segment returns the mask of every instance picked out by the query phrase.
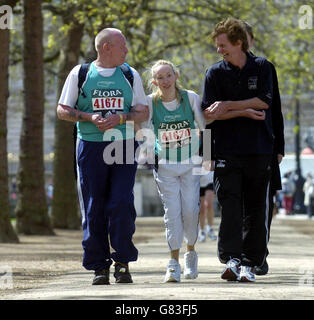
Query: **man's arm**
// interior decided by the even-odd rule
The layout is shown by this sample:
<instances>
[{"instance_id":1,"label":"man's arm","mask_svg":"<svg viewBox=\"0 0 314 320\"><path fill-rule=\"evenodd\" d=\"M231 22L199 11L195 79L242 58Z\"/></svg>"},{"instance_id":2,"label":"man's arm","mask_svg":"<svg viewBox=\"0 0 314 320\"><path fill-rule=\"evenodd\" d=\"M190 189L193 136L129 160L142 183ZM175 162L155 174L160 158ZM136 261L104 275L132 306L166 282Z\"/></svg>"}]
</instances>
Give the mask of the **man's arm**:
<instances>
[{"instance_id":1,"label":"man's arm","mask_svg":"<svg viewBox=\"0 0 314 320\"><path fill-rule=\"evenodd\" d=\"M110 115L110 116L106 118L101 120L99 124L97 124L98 129L102 131L108 130L113 128L118 125L126 122L127 121L134 121L135 125L148 120L149 113L148 110L148 106L146 105L139 104L134 107L133 107L129 113L117 114Z\"/></svg>"},{"instance_id":2,"label":"man's arm","mask_svg":"<svg viewBox=\"0 0 314 320\"><path fill-rule=\"evenodd\" d=\"M205 116L206 114L206 119L211 120L226 120L239 117L246 117L250 118L254 120L265 120L265 112L262 110L259 111L251 108L247 108L249 109L241 110L232 110L217 116L218 115L213 114L209 114L205 109L204 114Z\"/></svg>"},{"instance_id":3,"label":"man's arm","mask_svg":"<svg viewBox=\"0 0 314 320\"><path fill-rule=\"evenodd\" d=\"M261 110L270 108L268 107L270 106L259 98L257 97L255 97L250 99L238 101L226 101L227 106L228 110L244 110L250 108Z\"/></svg>"},{"instance_id":4,"label":"man's arm","mask_svg":"<svg viewBox=\"0 0 314 320\"><path fill-rule=\"evenodd\" d=\"M83 112L73 108L72 107L61 104L59 104L57 108L57 115L60 120L63 120L73 122L78 122L89 121L95 124L96 126L102 119L102 118L99 114L95 114Z\"/></svg>"},{"instance_id":5,"label":"man's arm","mask_svg":"<svg viewBox=\"0 0 314 320\"><path fill-rule=\"evenodd\" d=\"M140 123L148 120L149 114L148 105L138 104L132 108L130 112L124 115L125 119L125 121L133 121L137 123Z\"/></svg>"},{"instance_id":6,"label":"man's arm","mask_svg":"<svg viewBox=\"0 0 314 320\"><path fill-rule=\"evenodd\" d=\"M204 115L206 119L210 119L213 117L211 116L217 117L217 118L230 111L234 110L239 111L243 111L246 109L251 109L264 110L269 108L269 105L260 99L256 97L253 98L244 100L234 101L217 101L215 102L206 109L204 111Z\"/></svg>"}]
</instances>

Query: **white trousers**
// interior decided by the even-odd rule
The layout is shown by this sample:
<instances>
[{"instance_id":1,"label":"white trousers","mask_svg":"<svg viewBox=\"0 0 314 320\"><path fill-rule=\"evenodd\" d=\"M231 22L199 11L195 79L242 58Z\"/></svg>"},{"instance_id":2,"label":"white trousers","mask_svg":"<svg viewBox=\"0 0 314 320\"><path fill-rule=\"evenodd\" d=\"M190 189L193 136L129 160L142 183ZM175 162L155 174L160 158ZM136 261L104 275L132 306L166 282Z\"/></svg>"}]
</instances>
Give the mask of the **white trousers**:
<instances>
[{"instance_id":1,"label":"white trousers","mask_svg":"<svg viewBox=\"0 0 314 320\"><path fill-rule=\"evenodd\" d=\"M199 224L200 194L200 175L194 174L193 170L196 166L193 164L159 164L157 173L154 169L154 176L160 197L164 207L164 220L166 231L166 237L170 251L182 248L183 237L187 245L194 245L197 240Z\"/></svg>"}]
</instances>

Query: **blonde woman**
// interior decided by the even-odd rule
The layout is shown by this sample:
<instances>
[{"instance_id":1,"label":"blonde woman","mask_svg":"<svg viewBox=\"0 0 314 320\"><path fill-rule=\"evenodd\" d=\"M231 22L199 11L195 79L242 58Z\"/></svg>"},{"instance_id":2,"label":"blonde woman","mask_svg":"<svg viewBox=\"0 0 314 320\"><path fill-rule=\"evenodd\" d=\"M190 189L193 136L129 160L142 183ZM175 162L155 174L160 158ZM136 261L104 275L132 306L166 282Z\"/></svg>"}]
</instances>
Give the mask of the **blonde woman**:
<instances>
[{"instance_id":1,"label":"blonde woman","mask_svg":"<svg viewBox=\"0 0 314 320\"><path fill-rule=\"evenodd\" d=\"M198 238L200 177L192 170L200 164L194 164L193 156L198 154L199 144L199 138L196 128L204 129L204 120L200 106L201 101L199 96L193 91L180 89L177 82L179 74L174 65L170 61L160 60L151 67L151 87L153 91L148 97L150 116L149 122L155 134L155 144L156 164L153 172L159 194L164 206L164 219L166 231L166 238L170 252L170 258L165 275L164 282L180 282L181 268L179 261L179 254L184 238L187 244L184 256L184 279L195 279L198 275L198 257L194 246Z\"/></svg>"}]
</instances>

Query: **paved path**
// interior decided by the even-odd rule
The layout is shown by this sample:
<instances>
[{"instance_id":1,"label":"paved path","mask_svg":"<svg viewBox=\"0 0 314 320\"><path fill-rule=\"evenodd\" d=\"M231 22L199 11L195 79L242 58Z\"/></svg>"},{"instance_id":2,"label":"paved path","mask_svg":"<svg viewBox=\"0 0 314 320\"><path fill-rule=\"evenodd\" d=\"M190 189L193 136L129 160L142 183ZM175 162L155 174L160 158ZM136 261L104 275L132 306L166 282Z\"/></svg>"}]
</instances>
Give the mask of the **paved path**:
<instances>
[{"instance_id":1,"label":"paved path","mask_svg":"<svg viewBox=\"0 0 314 320\"><path fill-rule=\"evenodd\" d=\"M268 275L257 277L256 283L234 283L221 280L220 276L223 266L218 260L216 254L216 242L208 240L204 243L197 243L197 249L199 256L199 277L195 280L188 280L182 279L181 283L172 283L166 284L162 283L168 258L168 251L162 229L154 238L145 243L138 244L139 258L137 262L130 264L134 284L115 284L112 273L111 278L112 284L108 286L91 286L93 274L83 269L56 278L52 281L36 289L24 290L13 294L9 293L4 299L8 300L23 299L37 300L79 299L85 300L92 299L119 300L200 300L233 300L260 299L258 300L314 299L314 277L311 278L314 267L314 238L297 232L292 227L282 224L280 218L275 218L272 226L271 239L269 246L270 254L268 261L271 269ZM162 218L137 218L146 219L144 225L159 223L162 227ZM220 220L215 220L216 231ZM183 252L181 258L181 267L183 259Z\"/></svg>"}]
</instances>

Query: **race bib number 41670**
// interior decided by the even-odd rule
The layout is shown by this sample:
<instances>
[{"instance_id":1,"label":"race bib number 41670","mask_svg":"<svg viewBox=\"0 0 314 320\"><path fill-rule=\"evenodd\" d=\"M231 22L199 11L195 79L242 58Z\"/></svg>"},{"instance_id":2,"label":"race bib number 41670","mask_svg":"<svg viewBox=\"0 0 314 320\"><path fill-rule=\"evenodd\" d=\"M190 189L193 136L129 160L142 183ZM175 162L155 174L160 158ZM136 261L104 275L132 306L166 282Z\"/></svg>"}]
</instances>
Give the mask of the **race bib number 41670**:
<instances>
[{"instance_id":1,"label":"race bib number 41670","mask_svg":"<svg viewBox=\"0 0 314 320\"><path fill-rule=\"evenodd\" d=\"M161 144L164 144L170 148L177 148L189 144L191 136L191 133L190 122L186 120L182 121L181 121L169 123L160 123L158 131L159 136L159 140Z\"/></svg>"},{"instance_id":2,"label":"race bib number 41670","mask_svg":"<svg viewBox=\"0 0 314 320\"><path fill-rule=\"evenodd\" d=\"M116 89L110 90L100 89L96 89L92 91L92 99L93 111L99 111L116 110L123 111L124 107L124 99L122 90Z\"/></svg>"}]
</instances>

